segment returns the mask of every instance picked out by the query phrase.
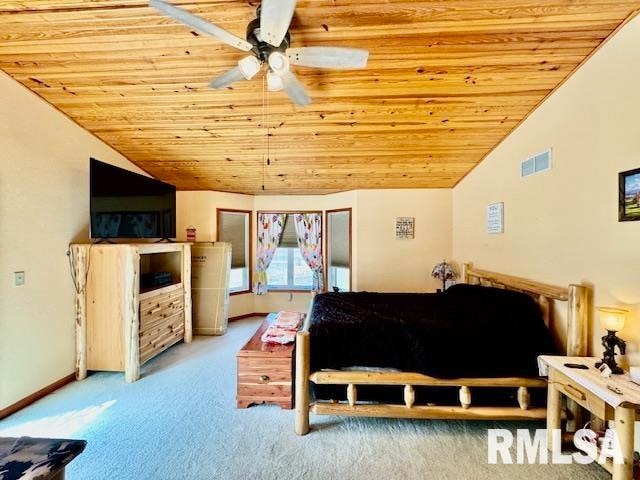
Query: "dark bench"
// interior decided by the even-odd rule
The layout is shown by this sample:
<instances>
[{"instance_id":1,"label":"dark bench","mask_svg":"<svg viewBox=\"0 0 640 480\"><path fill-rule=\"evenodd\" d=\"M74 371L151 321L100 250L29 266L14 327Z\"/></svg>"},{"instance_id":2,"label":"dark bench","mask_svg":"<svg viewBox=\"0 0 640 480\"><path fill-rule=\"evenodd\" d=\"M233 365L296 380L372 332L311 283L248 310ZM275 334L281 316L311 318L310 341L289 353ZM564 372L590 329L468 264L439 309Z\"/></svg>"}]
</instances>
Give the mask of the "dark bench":
<instances>
[{"instance_id":1,"label":"dark bench","mask_svg":"<svg viewBox=\"0 0 640 480\"><path fill-rule=\"evenodd\" d=\"M19 437L21 438L0 438L0 480L14 480L25 478L36 480L64 480L66 465L82 452L86 446L86 441L82 440L50 439L44 438Z\"/></svg>"}]
</instances>

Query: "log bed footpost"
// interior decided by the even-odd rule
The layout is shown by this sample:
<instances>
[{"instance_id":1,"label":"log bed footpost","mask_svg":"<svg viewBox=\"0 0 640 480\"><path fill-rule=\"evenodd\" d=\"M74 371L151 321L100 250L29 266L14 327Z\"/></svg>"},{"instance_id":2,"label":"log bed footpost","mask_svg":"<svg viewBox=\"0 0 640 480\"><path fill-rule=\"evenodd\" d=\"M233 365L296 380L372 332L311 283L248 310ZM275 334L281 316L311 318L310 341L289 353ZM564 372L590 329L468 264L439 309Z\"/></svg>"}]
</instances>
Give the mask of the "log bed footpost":
<instances>
[{"instance_id":1,"label":"log bed footpost","mask_svg":"<svg viewBox=\"0 0 640 480\"><path fill-rule=\"evenodd\" d=\"M530 404L530 395L529 391L527 387L519 387L517 393L517 397L519 405L522 410L526 410L529 408Z\"/></svg>"},{"instance_id":2,"label":"log bed footpost","mask_svg":"<svg viewBox=\"0 0 640 480\"><path fill-rule=\"evenodd\" d=\"M295 377L295 433L299 435L306 435L309 431L309 421L310 387L309 383L310 369L310 336L308 331L301 331L296 334L296 354Z\"/></svg>"},{"instance_id":3,"label":"log bed footpost","mask_svg":"<svg viewBox=\"0 0 640 480\"><path fill-rule=\"evenodd\" d=\"M468 386L461 386L459 392L459 397L461 405L464 409L468 409L471 405L471 392Z\"/></svg>"},{"instance_id":4,"label":"log bed footpost","mask_svg":"<svg viewBox=\"0 0 640 480\"><path fill-rule=\"evenodd\" d=\"M411 408L414 404L415 400L415 392L412 386L413 385L407 384L404 388L404 401L407 408Z\"/></svg>"}]
</instances>

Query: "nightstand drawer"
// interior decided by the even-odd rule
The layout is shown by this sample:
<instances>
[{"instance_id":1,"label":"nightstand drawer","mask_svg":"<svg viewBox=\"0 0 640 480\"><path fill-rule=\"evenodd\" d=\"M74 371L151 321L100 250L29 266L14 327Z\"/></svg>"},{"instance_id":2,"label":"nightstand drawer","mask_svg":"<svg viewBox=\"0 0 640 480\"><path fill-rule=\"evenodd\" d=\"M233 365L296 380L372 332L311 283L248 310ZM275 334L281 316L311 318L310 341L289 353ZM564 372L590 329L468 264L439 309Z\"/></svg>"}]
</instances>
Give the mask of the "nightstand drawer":
<instances>
[{"instance_id":1,"label":"nightstand drawer","mask_svg":"<svg viewBox=\"0 0 640 480\"><path fill-rule=\"evenodd\" d=\"M568 398L574 401L592 413L599 418L605 420L609 420L614 418L614 409L603 400L599 398L592 393L557 370L552 369L550 380L559 391Z\"/></svg>"}]
</instances>

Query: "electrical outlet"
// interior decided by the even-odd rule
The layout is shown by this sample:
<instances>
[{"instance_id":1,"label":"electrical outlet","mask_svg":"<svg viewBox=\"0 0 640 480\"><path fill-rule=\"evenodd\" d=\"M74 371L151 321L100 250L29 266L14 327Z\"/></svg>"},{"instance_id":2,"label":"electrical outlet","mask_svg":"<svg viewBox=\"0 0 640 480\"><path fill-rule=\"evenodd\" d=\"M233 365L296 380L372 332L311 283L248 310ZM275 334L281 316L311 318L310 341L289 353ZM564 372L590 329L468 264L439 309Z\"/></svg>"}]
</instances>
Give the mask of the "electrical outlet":
<instances>
[{"instance_id":1,"label":"electrical outlet","mask_svg":"<svg viewBox=\"0 0 640 480\"><path fill-rule=\"evenodd\" d=\"M14 282L15 286L23 286L25 283L25 272L23 271L16 271L18 272L14 272Z\"/></svg>"}]
</instances>

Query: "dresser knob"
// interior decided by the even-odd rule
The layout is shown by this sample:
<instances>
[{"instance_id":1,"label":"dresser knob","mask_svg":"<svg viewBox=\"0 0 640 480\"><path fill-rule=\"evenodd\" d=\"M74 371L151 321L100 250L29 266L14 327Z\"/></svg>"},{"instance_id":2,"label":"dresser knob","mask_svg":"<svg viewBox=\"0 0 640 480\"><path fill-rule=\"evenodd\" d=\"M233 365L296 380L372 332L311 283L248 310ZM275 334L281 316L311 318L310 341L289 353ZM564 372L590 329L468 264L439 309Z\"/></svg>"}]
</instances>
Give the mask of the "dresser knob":
<instances>
[{"instance_id":1,"label":"dresser knob","mask_svg":"<svg viewBox=\"0 0 640 480\"><path fill-rule=\"evenodd\" d=\"M265 382L270 380L270 377L266 375L261 375L260 378L261 381Z\"/></svg>"}]
</instances>

